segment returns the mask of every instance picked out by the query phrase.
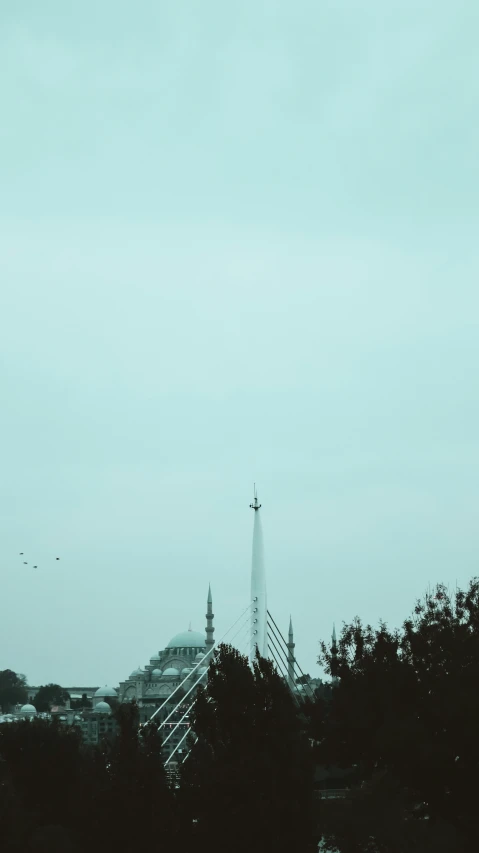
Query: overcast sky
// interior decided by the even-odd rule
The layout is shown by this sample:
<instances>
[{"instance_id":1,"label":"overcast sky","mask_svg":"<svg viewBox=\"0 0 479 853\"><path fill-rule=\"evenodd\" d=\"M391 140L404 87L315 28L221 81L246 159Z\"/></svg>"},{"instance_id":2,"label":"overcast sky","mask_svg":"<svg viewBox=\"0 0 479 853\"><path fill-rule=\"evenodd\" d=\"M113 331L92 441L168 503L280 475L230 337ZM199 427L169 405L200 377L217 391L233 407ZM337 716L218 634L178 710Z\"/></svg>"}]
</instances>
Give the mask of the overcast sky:
<instances>
[{"instance_id":1,"label":"overcast sky","mask_svg":"<svg viewBox=\"0 0 479 853\"><path fill-rule=\"evenodd\" d=\"M249 604L253 480L259 483L270 609L285 632L292 612L300 666L318 676L318 642L357 614L374 624L400 625L430 581L465 584L479 571L478 232L478 3L410 0L241 0L103 1L25 0L0 5L0 142L1 564L0 665L26 673L31 683L116 684L189 625L203 630L208 582L212 585L218 638Z\"/></svg>"}]
</instances>

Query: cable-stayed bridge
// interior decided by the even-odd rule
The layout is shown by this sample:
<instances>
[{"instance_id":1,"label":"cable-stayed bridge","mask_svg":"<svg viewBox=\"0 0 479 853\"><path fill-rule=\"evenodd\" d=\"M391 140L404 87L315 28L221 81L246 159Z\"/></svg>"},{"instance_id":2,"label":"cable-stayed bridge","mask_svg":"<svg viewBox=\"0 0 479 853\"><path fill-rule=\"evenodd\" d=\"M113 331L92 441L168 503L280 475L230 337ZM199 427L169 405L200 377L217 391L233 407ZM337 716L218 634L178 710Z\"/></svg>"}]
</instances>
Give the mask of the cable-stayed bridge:
<instances>
[{"instance_id":1,"label":"cable-stayed bridge","mask_svg":"<svg viewBox=\"0 0 479 853\"><path fill-rule=\"evenodd\" d=\"M186 760L197 738L191 728L191 720L198 687L206 683L207 669L215 649L224 643L233 646L242 654L248 657L252 666L257 653L272 660L279 674L291 691L294 700L298 705L307 696L313 698L314 693L295 657L292 621L289 626L288 639L284 637L267 606L266 583L264 559L263 536L259 511L261 507L259 503L255 485L253 502L249 505L254 512L250 602L219 640L213 641L213 621L211 589L208 594L207 631L206 651L151 716L147 723L157 720L162 738L162 749L166 766L172 770ZM303 676L301 689L297 684L299 677Z\"/></svg>"},{"instance_id":2,"label":"cable-stayed bridge","mask_svg":"<svg viewBox=\"0 0 479 853\"><path fill-rule=\"evenodd\" d=\"M197 739L191 727L191 721L198 687L206 682L207 675L204 671L200 672L210 661L215 649L222 644L227 644L232 646L245 656L251 656L251 639L254 629L258 601L253 599L250 603L225 633L195 666L193 672L184 678L153 714L148 722L159 718L159 730L162 736L162 748L167 768L171 765L172 770L185 761ZM271 613L267 610L267 633L269 657L275 665L277 671L291 691L294 701L298 706L307 696L314 698L313 689L306 682L301 691L295 683L304 673L293 653L292 630L287 643ZM187 693L182 692L187 685Z\"/></svg>"}]
</instances>

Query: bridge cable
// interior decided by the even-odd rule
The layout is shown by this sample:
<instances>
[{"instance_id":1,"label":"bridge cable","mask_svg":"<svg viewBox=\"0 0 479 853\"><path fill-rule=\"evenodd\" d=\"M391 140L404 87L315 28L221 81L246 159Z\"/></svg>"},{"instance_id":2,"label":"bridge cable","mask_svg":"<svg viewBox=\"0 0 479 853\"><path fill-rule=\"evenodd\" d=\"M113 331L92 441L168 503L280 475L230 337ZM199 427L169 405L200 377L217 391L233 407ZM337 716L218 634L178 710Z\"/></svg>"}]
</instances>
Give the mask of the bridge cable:
<instances>
[{"instance_id":1,"label":"bridge cable","mask_svg":"<svg viewBox=\"0 0 479 853\"><path fill-rule=\"evenodd\" d=\"M278 637L268 620L267 624L267 628L271 628L271 632L268 635L268 639L273 639L273 636L277 640L280 647L280 650L278 652L284 660L287 666L289 663L288 654L285 650L281 648L281 641Z\"/></svg>"},{"instance_id":2,"label":"bridge cable","mask_svg":"<svg viewBox=\"0 0 479 853\"><path fill-rule=\"evenodd\" d=\"M242 630L241 635L237 642L236 649L242 654L246 654L243 650L245 642L246 642L248 648L250 641L249 635L251 628L250 620L248 619L245 625L242 626ZM245 626L247 630L245 633Z\"/></svg>"},{"instance_id":3,"label":"bridge cable","mask_svg":"<svg viewBox=\"0 0 479 853\"><path fill-rule=\"evenodd\" d=\"M244 625L242 625L243 631L242 640L246 639L246 643L242 647L237 649L244 656L249 657L250 643L250 638L248 637L244 638ZM183 759L181 763L185 762L191 753L194 747L200 738L195 734L195 739L187 753ZM275 661L278 669L284 678L284 674L276 659ZM291 692L293 697L297 705L299 706L299 702L292 690ZM240 646L240 640L237 645ZM239 631L234 635L237 636ZM250 627L248 624L248 628ZM194 734L193 732L190 733Z\"/></svg>"},{"instance_id":4,"label":"bridge cable","mask_svg":"<svg viewBox=\"0 0 479 853\"><path fill-rule=\"evenodd\" d=\"M272 615L268 609L267 613L271 620L277 633L281 638L285 646L287 647L287 643L276 623ZM306 677L299 663L295 656L293 665L295 664L304 678ZM314 692L308 682L305 682L305 686L309 687L310 694L310 698L315 698Z\"/></svg>"},{"instance_id":5,"label":"bridge cable","mask_svg":"<svg viewBox=\"0 0 479 853\"><path fill-rule=\"evenodd\" d=\"M277 671L280 676L284 681L287 688L295 704L299 707L299 702L298 698L295 694L289 683L289 680L280 667L280 665L271 646L269 646L269 651L276 665Z\"/></svg>"},{"instance_id":6,"label":"bridge cable","mask_svg":"<svg viewBox=\"0 0 479 853\"><path fill-rule=\"evenodd\" d=\"M204 678L206 673L202 673L192 686L188 692L177 704L173 710L167 718L160 724L159 728L165 725L168 720L174 713L183 702L188 694L195 686L199 685ZM244 630L245 626L249 627L249 618L247 618L242 624L239 629L231 640L231 645L235 637L242 631L244 635ZM188 709L185 713L181 719L191 710L196 700L197 699L193 699ZM168 737L163 743L167 741L171 735L175 730L179 724L178 723Z\"/></svg>"},{"instance_id":7,"label":"bridge cable","mask_svg":"<svg viewBox=\"0 0 479 853\"><path fill-rule=\"evenodd\" d=\"M187 730L178 743L165 762L165 766L168 765L171 760L176 752L184 741L190 732Z\"/></svg>"},{"instance_id":8,"label":"bridge cable","mask_svg":"<svg viewBox=\"0 0 479 853\"><path fill-rule=\"evenodd\" d=\"M246 626L250 627L250 615L249 613L246 619L241 625L232 638L229 643L232 646L233 642L240 632L244 632L245 625ZM252 604L254 603L253 601Z\"/></svg>"},{"instance_id":9,"label":"bridge cable","mask_svg":"<svg viewBox=\"0 0 479 853\"><path fill-rule=\"evenodd\" d=\"M287 646L288 645L286 641L276 623L270 611L268 609L267 614L270 618L277 632L281 638L285 646L286 648ZM300 671L303 676L305 675L298 662L296 661L298 667Z\"/></svg>"},{"instance_id":10,"label":"bridge cable","mask_svg":"<svg viewBox=\"0 0 479 853\"><path fill-rule=\"evenodd\" d=\"M221 639L213 644L212 648L208 650L200 661L193 667L192 672L193 672L201 666L207 657L210 657L213 650L217 645L221 644L227 635L236 625L244 615L252 606L253 602L250 603L225 633ZM177 686L165 700L155 711L149 719L149 723L162 709L162 708L170 702L171 698L183 685L191 676L190 672Z\"/></svg>"},{"instance_id":11,"label":"bridge cable","mask_svg":"<svg viewBox=\"0 0 479 853\"><path fill-rule=\"evenodd\" d=\"M167 742L174 733L179 726L192 709L196 701L196 697L195 697L181 718L176 724L172 730L165 739L162 744L163 745ZM239 631L243 630L243 635L244 633L245 624L246 624L249 629L249 619L246 619L245 623L243 623L240 628L232 639L231 644L236 636L238 635ZM203 679L206 674L202 673L198 680L197 680L193 686L194 687L200 683ZM181 699L169 716L171 716L183 701L185 697L184 696L182 701ZM160 725L159 728L165 725L169 718L168 716Z\"/></svg>"},{"instance_id":12,"label":"bridge cable","mask_svg":"<svg viewBox=\"0 0 479 853\"><path fill-rule=\"evenodd\" d=\"M309 698L315 701L315 695L313 690L310 685L306 682L304 686L309 692ZM280 641L277 636L277 635L274 631L269 635L269 639L273 640L273 633L280 644ZM294 664L296 659L293 657L293 669L294 679L296 682L296 673L294 673ZM288 682L289 680L289 667L288 669ZM288 658L286 660L288 665L289 663ZM300 668L299 665L298 663L298 668ZM271 627L269 624L268 622L269 627Z\"/></svg>"}]
</instances>

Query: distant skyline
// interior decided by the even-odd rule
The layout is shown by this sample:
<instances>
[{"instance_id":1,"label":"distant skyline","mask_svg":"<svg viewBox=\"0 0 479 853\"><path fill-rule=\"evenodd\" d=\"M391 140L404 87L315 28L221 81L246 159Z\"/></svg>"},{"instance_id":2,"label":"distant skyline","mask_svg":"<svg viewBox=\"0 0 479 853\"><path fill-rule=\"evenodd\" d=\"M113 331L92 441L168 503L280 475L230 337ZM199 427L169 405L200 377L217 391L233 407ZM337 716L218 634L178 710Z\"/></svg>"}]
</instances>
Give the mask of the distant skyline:
<instances>
[{"instance_id":1,"label":"distant skyline","mask_svg":"<svg viewBox=\"0 0 479 853\"><path fill-rule=\"evenodd\" d=\"M1 574L0 667L24 672L31 683L116 684L182 629L204 629L207 591L211 581L218 639L248 603L253 519L249 505L255 480L262 505L268 604L284 634L293 615L297 656L304 671L318 676L319 641L355 617L400 626L431 581L465 585L478 572L479 452L478 355L478 101L477 3L344 1L332 3L243 0L242 4L105 0L100 4L25 0L2 9L0 32L0 386L1 390L0 567Z\"/></svg>"}]
</instances>

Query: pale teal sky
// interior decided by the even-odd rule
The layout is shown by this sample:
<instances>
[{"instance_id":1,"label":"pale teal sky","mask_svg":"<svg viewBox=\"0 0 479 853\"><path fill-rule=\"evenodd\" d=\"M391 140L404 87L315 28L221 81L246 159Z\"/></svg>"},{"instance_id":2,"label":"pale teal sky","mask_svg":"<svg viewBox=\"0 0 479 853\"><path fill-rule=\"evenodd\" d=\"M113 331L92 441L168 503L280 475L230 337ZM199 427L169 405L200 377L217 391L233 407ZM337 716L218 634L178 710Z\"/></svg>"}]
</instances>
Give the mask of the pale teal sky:
<instances>
[{"instance_id":1,"label":"pale teal sky","mask_svg":"<svg viewBox=\"0 0 479 853\"><path fill-rule=\"evenodd\" d=\"M24 671L32 682L116 683L186 626L203 629L208 581L212 584L219 636L248 603L252 520L248 507L254 479L262 501L270 607L285 631L292 611L300 664L315 675L318 641L355 615L399 625L430 581L466 582L479 571L478 230L479 75L477 2L366 1L299 2L122 2L5 1L0 4L0 203L1 573L0 666Z\"/></svg>"}]
</instances>

